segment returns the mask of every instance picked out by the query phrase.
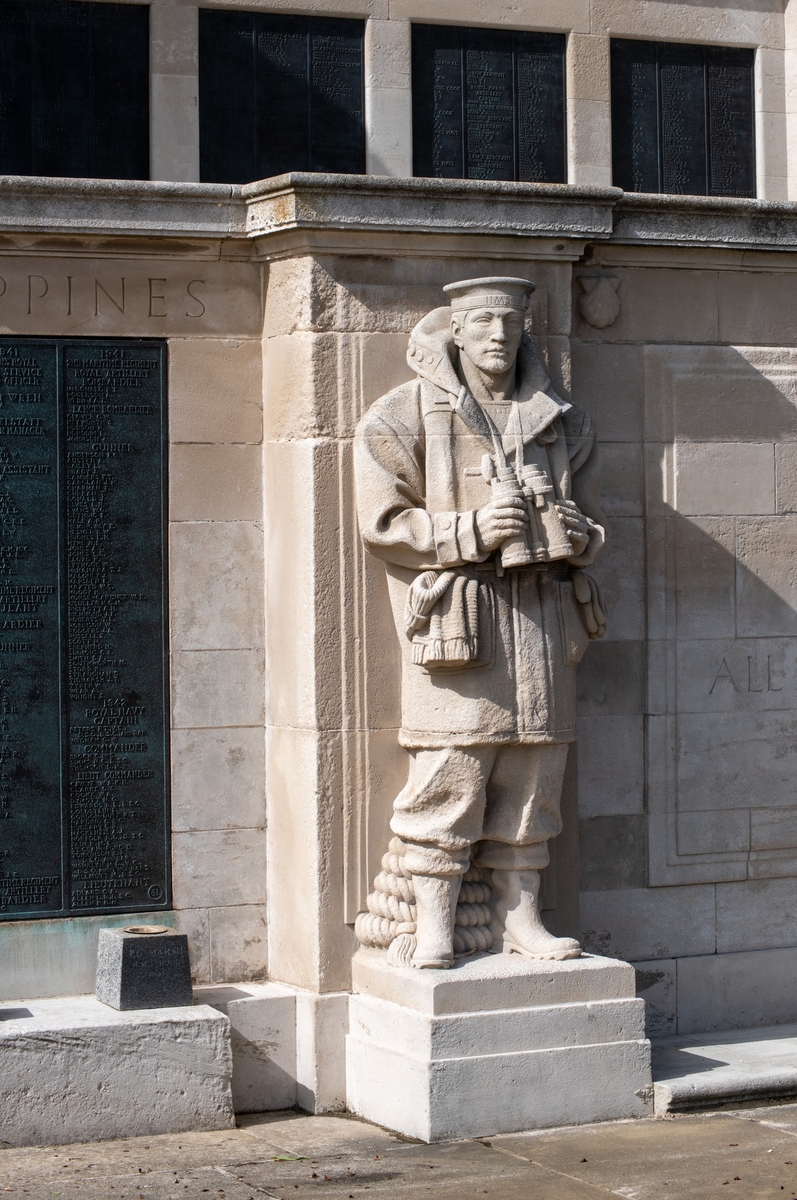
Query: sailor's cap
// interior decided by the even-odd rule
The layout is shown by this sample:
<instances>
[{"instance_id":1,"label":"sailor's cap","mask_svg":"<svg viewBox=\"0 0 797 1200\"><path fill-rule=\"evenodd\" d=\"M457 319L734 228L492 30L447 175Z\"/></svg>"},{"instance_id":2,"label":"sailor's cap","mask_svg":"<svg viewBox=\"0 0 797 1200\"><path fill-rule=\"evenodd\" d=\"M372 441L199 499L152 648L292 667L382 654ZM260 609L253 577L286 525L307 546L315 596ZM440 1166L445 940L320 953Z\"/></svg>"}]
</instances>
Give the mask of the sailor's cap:
<instances>
[{"instance_id":1,"label":"sailor's cap","mask_svg":"<svg viewBox=\"0 0 797 1200\"><path fill-rule=\"evenodd\" d=\"M451 310L455 312L476 309L510 308L523 311L529 307L530 297L535 285L528 280L514 277L485 277L455 282L444 286L443 291L450 300Z\"/></svg>"}]
</instances>

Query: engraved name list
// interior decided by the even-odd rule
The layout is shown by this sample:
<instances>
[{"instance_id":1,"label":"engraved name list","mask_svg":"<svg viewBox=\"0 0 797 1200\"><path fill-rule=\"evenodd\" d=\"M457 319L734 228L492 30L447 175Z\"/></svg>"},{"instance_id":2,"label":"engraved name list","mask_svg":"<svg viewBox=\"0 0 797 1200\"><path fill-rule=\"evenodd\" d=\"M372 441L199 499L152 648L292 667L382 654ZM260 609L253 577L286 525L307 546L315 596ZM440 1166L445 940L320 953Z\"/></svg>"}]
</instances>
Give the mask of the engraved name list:
<instances>
[{"instance_id":1,"label":"engraved name list","mask_svg":"<svg viewBox=\"0 0 797 1200\"><path fill-rule=\"evenodd\" d=\"M0 919L164 908L169 902L165 551L165 353L162 342L1 338L0 343Z\"/></svg>"}]
</instances>

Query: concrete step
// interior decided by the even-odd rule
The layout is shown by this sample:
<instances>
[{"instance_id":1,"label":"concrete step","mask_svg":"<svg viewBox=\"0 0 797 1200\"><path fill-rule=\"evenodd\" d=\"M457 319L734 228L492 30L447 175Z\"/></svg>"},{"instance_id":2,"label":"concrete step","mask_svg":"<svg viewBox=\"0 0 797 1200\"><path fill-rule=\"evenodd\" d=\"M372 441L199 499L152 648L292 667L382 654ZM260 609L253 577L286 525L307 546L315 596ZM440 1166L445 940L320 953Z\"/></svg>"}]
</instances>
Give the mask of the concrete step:
<instances>
[{"instance_id":1,"label":"concrete step","mask_svg":"<svg viewBox=\"0 0 797 1200\"><path fill-rule=\"evenodd\" d=\"M797 1024L652 1039L652 1061L655 1111L657 1115L673 1111L713 1107L725 1103L797 1096Z\"/></svg>"}]
</instances>

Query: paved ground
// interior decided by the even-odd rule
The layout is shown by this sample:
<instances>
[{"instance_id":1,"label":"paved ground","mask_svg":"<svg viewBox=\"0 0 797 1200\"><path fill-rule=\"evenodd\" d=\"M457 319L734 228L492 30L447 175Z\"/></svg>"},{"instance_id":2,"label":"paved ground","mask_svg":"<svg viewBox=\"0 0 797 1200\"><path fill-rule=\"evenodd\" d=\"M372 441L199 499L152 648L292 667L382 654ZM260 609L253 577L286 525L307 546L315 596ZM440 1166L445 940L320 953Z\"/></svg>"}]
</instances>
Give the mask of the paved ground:
<instances>
[{"instance_id":1,"label":"paved ground","mask_svg":"<svg viewBox=\"0 0 797 1200\"><path fill-rule=\"evenodd\" d=\"M236 1131L161 1136L76 1146L0 1150L0 1197L70 1200L307 1200L311 1197L327 1200L393 1200L482 1200L598 1200L615 1195L632 1200L789 1200L797 1198L797 1104L786 1104L503 1136L426 1147L352 1119L306 1116L291 1112L242 1118Z\"/></svg>"}]
</instances>

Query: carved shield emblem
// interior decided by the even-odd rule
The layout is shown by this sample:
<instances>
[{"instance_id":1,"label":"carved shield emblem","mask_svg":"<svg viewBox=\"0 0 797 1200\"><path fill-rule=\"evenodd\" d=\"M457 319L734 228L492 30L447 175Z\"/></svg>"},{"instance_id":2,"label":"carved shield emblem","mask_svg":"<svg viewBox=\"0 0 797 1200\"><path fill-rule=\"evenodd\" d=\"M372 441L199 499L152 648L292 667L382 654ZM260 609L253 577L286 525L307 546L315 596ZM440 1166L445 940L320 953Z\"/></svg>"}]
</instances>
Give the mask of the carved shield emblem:
<instances>
[{"instance_id":1,"label":"carved shield emblem","mask_svg":"<svg viewBox=\"0 0 797 1200\"><path fill-rule=\"evenodd\" d=\"M585 294L579 297L578 305L582 317L586 323L596 328L610 327L620 314L620 304L617 294L620 279L610 276L591 276L583 275L579 280Z\"/></svg>"}]
</instances>

